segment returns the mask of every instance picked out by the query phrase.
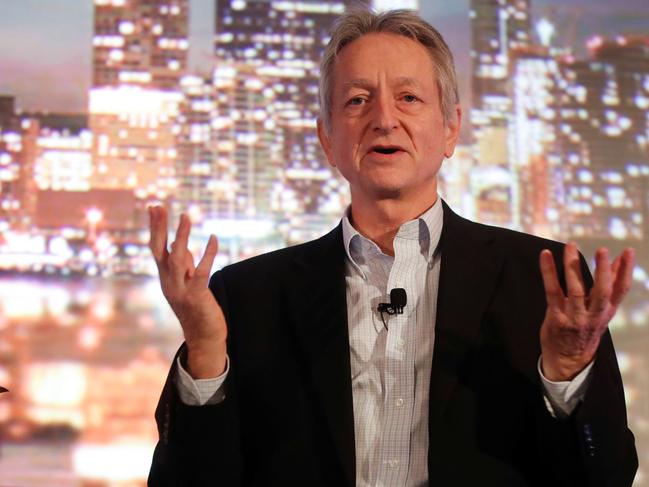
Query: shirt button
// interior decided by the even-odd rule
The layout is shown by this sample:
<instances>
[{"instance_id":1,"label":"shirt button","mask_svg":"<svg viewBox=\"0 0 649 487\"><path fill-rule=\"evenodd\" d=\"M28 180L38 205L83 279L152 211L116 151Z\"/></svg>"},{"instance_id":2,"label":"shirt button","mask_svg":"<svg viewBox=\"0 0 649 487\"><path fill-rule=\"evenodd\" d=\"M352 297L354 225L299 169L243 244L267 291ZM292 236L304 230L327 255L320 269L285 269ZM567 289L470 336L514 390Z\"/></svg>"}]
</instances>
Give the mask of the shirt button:
<instances>
[{"instance_id":1,"label":"shirt button","mask_svg":"<svg viewBox=\"0 0 649 487\"><path fill-rule=\"evenodd\" d=\"M403 398L397 398L395 402L396 407L402 407L404 403L404 402Z\"/></svg>"},{"instance_id":2,"label":"shirt button","mask_svg":"<svg viewBox=\"0 0 649 487\"><path fill-rule=\"evenodd\" d=\"M398 339L396 343L396 349L399 351L403 351L405 345L405 341L402 339Z\"/></svg>"}]
</instances>

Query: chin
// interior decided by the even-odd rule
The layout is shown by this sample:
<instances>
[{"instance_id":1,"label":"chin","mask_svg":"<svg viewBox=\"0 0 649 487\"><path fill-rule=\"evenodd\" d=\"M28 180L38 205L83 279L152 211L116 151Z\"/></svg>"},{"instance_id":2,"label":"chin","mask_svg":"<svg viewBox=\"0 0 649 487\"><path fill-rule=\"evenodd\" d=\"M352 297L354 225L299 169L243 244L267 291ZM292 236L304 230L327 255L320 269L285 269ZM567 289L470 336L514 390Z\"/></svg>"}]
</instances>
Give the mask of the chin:
<instances>
[{"instance_id":1,"label":"chin","mask_svg":"<svg viewBox=\"0 0 649 487\"><path fill-rule=\"evenodd\" d=\"M393 179L392 181L372 182L373 184L366 186L365 192L372 194L375 199L383 200L386 199L398 199L405 193L405 189L404 185L396 183Z\"/></svg>"},{"instance_id":2,"label":"chin","mask_svg":"<svg viewBox=\"0 0 649 487\"><path fill-rule=\"evenodd\" d=\"M398 200L409 199L414 202L414 201L427 198L431 194L436 194L436 183L435 179L417 182L407 178L402 178L394 177L394 172L390 178L388 174L384 174L379 178L374 178L367 180L362 189L363 192L370 195L377 200L388 200L386 199Z\"/></svg>"}]
</instances>

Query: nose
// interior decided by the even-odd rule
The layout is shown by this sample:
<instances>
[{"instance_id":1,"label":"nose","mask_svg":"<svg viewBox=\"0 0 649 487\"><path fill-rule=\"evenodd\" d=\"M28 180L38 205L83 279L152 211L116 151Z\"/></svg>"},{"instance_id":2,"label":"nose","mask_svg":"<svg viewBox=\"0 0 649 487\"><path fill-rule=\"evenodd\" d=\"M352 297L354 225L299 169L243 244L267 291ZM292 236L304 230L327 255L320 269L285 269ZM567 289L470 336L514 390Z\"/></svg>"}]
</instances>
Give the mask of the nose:
<instances>
[{"instance_id":1,"label":"nose","mask_svg":"<svg viewBox=\"0 0 649 487\"><path fill-rule=\"evenodd\" d=\"M393 130L398 127L398 119L394 103L394 99L390 96L385 94L378 97L374 105L372 127L374 131L384 134L390 133Z\"/></svg>"}]
</instances>

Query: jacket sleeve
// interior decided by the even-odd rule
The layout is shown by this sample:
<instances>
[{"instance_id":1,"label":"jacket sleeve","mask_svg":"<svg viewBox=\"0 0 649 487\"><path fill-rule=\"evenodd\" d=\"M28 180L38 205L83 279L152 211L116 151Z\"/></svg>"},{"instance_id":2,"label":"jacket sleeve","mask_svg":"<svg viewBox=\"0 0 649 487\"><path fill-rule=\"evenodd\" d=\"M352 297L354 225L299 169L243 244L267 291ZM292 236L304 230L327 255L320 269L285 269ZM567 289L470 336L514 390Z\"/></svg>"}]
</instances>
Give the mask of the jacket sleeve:
<instances>
[{"instance_id":1,"label":"jacket sleeve","mask_svg":"<svg viewBox=\"0 0 649 487\"><path fill-rule=\"evenodd\" d=\"M181 400L173 380L176 370L176 360L185 347L184 343L174 358L155 413L159 437L154 453L148 480L148 486L202 486L207 485L236 486L241 484L243 468L236 393L235 374L231 369L224 384L225 399L216 405L191 406L184 404ZM223 311L229 326L226 292L221 272L216 272L210 281L210 287ZM228 354L232 357L232 344L228 333Z\"/></svg>"}]
</instances>

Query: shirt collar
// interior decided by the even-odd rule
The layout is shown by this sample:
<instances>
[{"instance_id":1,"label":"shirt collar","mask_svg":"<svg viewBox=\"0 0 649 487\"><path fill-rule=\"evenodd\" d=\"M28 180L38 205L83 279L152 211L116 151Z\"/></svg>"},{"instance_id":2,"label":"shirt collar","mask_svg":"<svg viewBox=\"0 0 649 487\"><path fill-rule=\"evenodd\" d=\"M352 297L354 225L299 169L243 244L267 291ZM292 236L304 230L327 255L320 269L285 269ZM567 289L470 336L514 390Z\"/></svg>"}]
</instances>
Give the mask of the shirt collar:
<instances>
[{"instance_id":1,"label":"shirt collar","mask_svg":"<svg viewBox=\"0 0 649 487\"><path fill-rule=\"evenodd\" d=\"M440 239L443 221L443 209L439 195L434 204L417 218L403 223L400 227L395 238L399 238L419 240L422 247L422 251L426 252L427 261L431 264ZM346 254L350 262L363 274L358 262L351 256L365 253L374 247L380 253L378 246L373 242L359 233L350 222L351 204L345 211L342 221L343 241Z\"/></svg>"}]
</instances>

